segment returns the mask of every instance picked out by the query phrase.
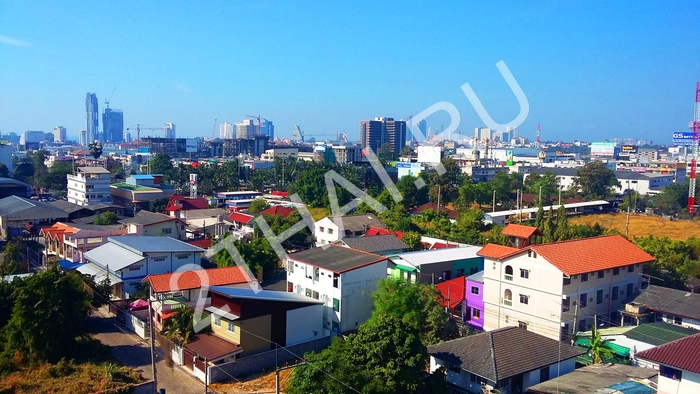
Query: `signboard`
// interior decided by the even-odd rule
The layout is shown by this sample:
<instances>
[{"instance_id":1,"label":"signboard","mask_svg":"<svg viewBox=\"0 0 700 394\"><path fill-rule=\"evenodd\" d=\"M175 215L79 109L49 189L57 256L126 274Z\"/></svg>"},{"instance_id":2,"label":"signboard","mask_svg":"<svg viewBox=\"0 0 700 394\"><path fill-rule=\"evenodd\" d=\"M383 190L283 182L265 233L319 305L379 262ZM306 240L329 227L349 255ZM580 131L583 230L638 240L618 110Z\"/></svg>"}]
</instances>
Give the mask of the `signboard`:
<instances>
[{"instance_id":1,"label":"signboard","mask_svg":"<svg viewBox=\"0 0 700 394\"><path fill-rule=\"evenodd\" d=\"M139 147L138 149L138 153L149 153L149 148L147 147Z\"/></svg>"},{"instance_id":2,"label":"signboard","mask_svg":"<svg viewBox=\"0 0 700 394\"><path fill-rule=\"evenodd\" d=\"M693 132L691 131L676 131L678 132L673 132L673 145L686 146L690 146L692 143Z\"/></svg>"},{"instance_id":3,"label":"signboard","mask_svg":"<svg viewBox=\"0 0 700 394\"><path fill-rule=\"evenodd\" d=\"M591 154L593 156L608 156L613 157L615 154L616 142L593 142L590 144Z\"/></svg>"},{"instance_id":4,"label":"signboard","mask_svg":"<svg viewBox=\"0 0 700 394\"><path fill-rule=\"evenodd\" d=\"M185 148L185 152L188 153L195 153L197 152L198 144L196 139L188 139L190 138L186 139Z\"/></svg>"},{"instance_id":5,"label":"signboard","mask_svg":"<svg viewBox=\"0 0 700 394\"><path fill-rule=\"evenodd\" d=\"M192 185L196 185L197 183L197 174L190 174L189 179L190 177L190 184Z\"/></svg>"},{"instance_id":6,"label":"signboard","mask_svg":"<svg viewBox=\"0 0 700 394\"><path fill-rule=\"evenodd\" d=\"M631 154L636 154L638 150L638 147L635 145L622 145L621 148L620 147L622 153Z\"/></svg>"},{"instance_id":7,"label":"signboard","mask_svg":"<svg viewBox=\"0 0 700 394\"><path fill-rule=\"evenodd\" d=\"M422 171L422 167L420 163L404 163L396 162L396 166L398 170L398 180L405 176L409 175L414 177L418 177Z\"/></svg>"},{"instance_id":8,"label":"signboard","mask_svg":"<svg viewBox=\"0 0 700 394\"><path fill-rule=\"evenodd\" d=\"M506 152L507 160L505 164L509 166L513 165L513 150L506 150Z\"/></svg>"}]
</instances>

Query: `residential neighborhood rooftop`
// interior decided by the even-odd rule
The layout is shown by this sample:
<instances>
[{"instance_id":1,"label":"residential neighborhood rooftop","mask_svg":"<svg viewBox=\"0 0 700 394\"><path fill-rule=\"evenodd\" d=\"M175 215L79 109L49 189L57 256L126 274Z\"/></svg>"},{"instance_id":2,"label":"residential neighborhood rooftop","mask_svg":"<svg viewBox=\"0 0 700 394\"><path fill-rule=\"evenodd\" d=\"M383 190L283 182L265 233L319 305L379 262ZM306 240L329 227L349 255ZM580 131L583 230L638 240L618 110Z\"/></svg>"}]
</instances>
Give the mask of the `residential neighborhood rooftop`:
<instances>
[{"instance_id":1,"label":"residential neighborhood rooftop","mask_svg":"<svg viewBox=\"0 0 700 394\"><path fill-rule=\"evenodd\" d=\"M111 271L118 271L136 263L144 260L144 256L126 249L114 243L108 242L84 253L85 258L107 268ZM132 237L130 236L122 236L125 237Z\"/></svg>"},{"instance_id":2,"label":"residential neighborhood rooftop","mask_svg":"<svg viewBox=\"0 0 700 394\"><path fill-rule=\"evenodd\" d=\"M496 244L488 243L478 251L478 255L498 260L512 255L519 252L521 249Z\"/></svg>"},{"instance_id":3,"label":"residential neighborhood rooftop","mask_svg":"<svg viewBox=\"0 0 700 394\"><path fill-rule=\"evenodd\" d=\"M268 208L259 212L259 214L264 215L279 215L286 218L294 212L297 210L295 208L287 207L279 205L275 205Z\"/></svg>"},{"instance_id":4,"label":"residential neighborhood rooftop","mask_svg":"<svg viewBox=\"0 0 700 394\"><path fill-rule=\"evenodd\" d=\"M246 224L252 221L255 218L251 215L245 214L246 213L237 212L233 212L228 216L228 220L232 222L237 222Z\"/></svg>"},{"instance_id":5,"label":"residential neighborhood rooftop","mask_svg":"<svg viewBox=\"0 0 700 394\"><path fill-rule=\"evenodd\" d=\"M78 167L76 171L87 174L110 174L109 170L103 167L87 166L89 167Z\"/></svg>"},{"instance_id":6,"label":"residential neighborhood rooftop","mask_svg":"<svg viewBox=\"0 0 700 394\"><path fill-rule=\"evenodd\" d=\"M534 394L558 394L562 393L573 394L609 393L628 394L653 394L657 391L635 380L641 380L656 381L658 371L650 368L644 368L621 364L605 364L595 364L582 367L556 378L529 387L527 392ZM632 387L627 390L617 385L624 383ZM611 387L618 391L597 391Z\"/></svg>"},{"instance_id":7,"label":"residential neighborhood rooftop","mask_svg":"<svg viewBox=\"0 0 700 394\"><path fill-rule=\"evenodd\" d=\"M210 361L215 361L231 354L244 351L243 350L242 346L226 340L211 333L205 333L194 336L194 339L187 343L185 346L200 357L205 358Z\"/></svg>"},{"instance_id":8,"label":"residential neighborhood rooftop","mask_svg":"<svg viewBox=\"0 0 700 394\"><path fill-rule=\"evenodd\" d=\"M444 307L454 308L464 300L465 294L465 278L464 276L441 282L436 285L438 291L442 294L443 298L440 303Z\"/></svg>"},{"instance_id":9,"label":"residential neighborhood rooftop","mask_svg":"<svg viewBox=\"0 0 700 394\"><path fill-rule=\"evenodd\" d=\"M382 235L349 238L345 238L341 241L351 248L372 253L384 251L399 250L407 250L410 248L394 234L386 234Z\"/></svg>"},{"instance_id":10,"label":"residential neighborhood rooftop","mask_svg":"<svg viewBox=\"0 0 700 394\"><path fill-rule=\"evenodd\" d=\"M203 252L204 250L200 248L179 240L166 236L145 236L127 235L119 237L108 237L109 242L127 249L131 250L136 253L161 252Z\"/></svg>"},{"instance_id":11,"label":"residential neighborhood rooftop","mask_svg":"<svg viewBox=\"0 0 700 394\"><path fill-rule=\"evenodd\" d=\"M288 259L316 266L322 268L330 270L337 273L341 273L379 262L387 259L386 257L362 251L335 245L331 245L323 247L311 248L306 250L294 253L288 255Z\"/></svg>"},{"instance_id":12,"label":"residential neighborhood rooftop","mask_svg":"<svg viewBox=\"0 0 700 394\"><path fill-rule=\"evenodd\" d=\"M473 335L440 343L428 347L428 353L432 356L487 379L495 382L556 363L561 360L572 358L585 353L584 349L571 346L518 327L506 327L500 329Z\"/></svg>"},{"instance_id":13,"label":"residential neighborhood rooftop","mask_svg":"<svg viewBox=\"0 0 700 394\"><path fill-rule=\"evenodd\" d=\"M64 211L47 203L37 201L13 195L0 199L0 215L5 215L12 214L29 209L39 208L53 212L58 216L55 217L60 217L66 214Z\"/></svg>"},{"instance_id":14,"label":"residential neighborhood rooftop","mask_svg":"<svg viewBox=\"0 0 700 394\"><path fill-rule=\"evenodd\" d=\"M139 185L135 185L124 182L120 182L122 183L116 183L109 185L112 187L116 188L129 190L134 191L147 191L158 192L162 190L154 187L152 187Z\"/></svg>"},{"instance_id":15,"label":"residential neighborhood rooftop","mask_svg":"<svg viewBox=\"0 0 700 394\"><path fill-rule=\"evenodd\" d=\"M127 224L133 224L142 225L146 226L173 220L180 220L168 215L141 210L133 217L120 220L120 223Z\"/></svg>"},{"instance_id":16,"label":"residential neighborhood rooftop","mask_svg":"<svg viewBox=\"0 0 700 394\"><path fill-rule=\"evenodd\" d=\"M682 339L680 339L637 353L635 357L656 363L700 374L700 334L696 334Z\"/></svg>"},{"instance_id":17,"label":"residential neighborhood rooftop","mask_svg":"<svg viewBox=\"0 0 700 394\"><path fill-rule=\"evenodd\" d=\"M467 280L471 282L482 283L483 285L484 281L483 279L484 273L484 272L483 270L469 276L468 275Z\"/></svg>"},{"instance_id":18,"label":"residential neighborhood rooftop","mask_svg":"<svg viewBox=\"0 0 700 394\"><path fill-rule=\"evenodd\" d=\"M649 285L647 288L642 290L640 294L634 297L631 301L637 303L645 305L652 311L664 313L693 319L700 320L700 294L691 292L653 285Z\"/></svg>"},{"instance_id":19,"label":"residential neighborhood rooftop","mask_svg":"<svg viewBox=\"0 0 700 394\"><path fill-rule=\"evenodd\" d=\"M461 247L445 248L433 250L429 250L401 253L390 257L394 262L398 262L400 260L416 267L427 264L466 259L477 258L481 257L477 253L482 248L478 246L469 246L465 247Z\"/></svg>"},{"instance_id":20,"label":"residential neighborhood rooftop","mask_svg":"<svg viewBox=\"0 0 700 394\"><path fill-rule=\"evenodd\" d=\"M338 225L342 222L343 231L362 232L366 231L370 227L375 227L385 229L388 227L374 214L369 213L367 214L363 214L344 216L326 217Z\"/></svg>"},{"instance_id":21,"label":"residential neighborhood rooftop","mask_svg":"<svg viewBox=\"0 0 700 394\"><path fill-rule=\"evenodd\" d=\"M509 223L505 227L501 232L502 236L503 235L509 236L517 238L528 239L534 235L543 235L541 231L536 227Z\"/></svg>"},{"instance_id":22,"label":"residential neighborhood rooftop","mask_svg":"<svg viewBox=\"0 0 700 394\"><path fill-rule=\"evenodd\" d=\"M249 282L250 279L245 270L237 266L229 267L202 269L179 272L150 275L143 280L148 281L154 293L158 293L197 289L204 287L239 284Z\"/></svg>"},{"instance_id":23,"label":"residential neighborhood rooftop","mask_svg":"<svg viewBox=\"0 0 700 394\"><path fill-rule=\"evenodd\" d=\"M651 323L641 324L632 328L624 334L628 339L631 339L657 346L698 333L698 331L694 329L683 327L678 325L661 322Z\"/></svg>"},{"instance_id":24,"label":"residential neighborhood rooftop","mask_svg":"<svg viewBox=\"0 0 700 394\"><path fill-rule=\"evenodd\" d=\"M323 304L323 301L314 299L301 294L283 291L262 290L247 288L241 288L218 286L212 286L208 290L233 298L248 299L263 300L285 302L295 302L319 304Z\"/></svg>"}]
</instances>

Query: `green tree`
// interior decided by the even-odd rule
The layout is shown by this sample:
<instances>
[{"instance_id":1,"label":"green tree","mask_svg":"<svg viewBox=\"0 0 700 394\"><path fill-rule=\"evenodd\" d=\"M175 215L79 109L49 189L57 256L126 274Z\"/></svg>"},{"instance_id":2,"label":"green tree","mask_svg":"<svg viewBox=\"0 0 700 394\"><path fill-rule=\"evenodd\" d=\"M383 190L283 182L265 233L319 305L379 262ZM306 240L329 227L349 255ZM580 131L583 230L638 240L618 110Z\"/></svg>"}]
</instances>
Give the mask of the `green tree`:
<instances>
[{"instance_id":1,"label":"green tree","mask_svg":"<svg viewBox=\"0 0 700 394\"><path fill-rule=\"evenodd\" d=\"M401 150L400 152L400 156L409 157L414 155L414 151L409 145L405 145Z\"/></svg>"},{"instance_id":2,"label":"green tree","mask_svg":"<svg viewBox=\"0 0 700 394\"><path fill-rule=\"evenodd\" d=\"M424 246L421 241L421 235L417 232L410 231L403 234L402 241L408 246L410 251L416 251L423 250Z\"/></svg>"},{"instance_id":3,"label":"green tree","mask_svg":"<svg viewBox=\"0 0 700 394\"><path fill-rule=\"evenodd\" d=\"M162 198L151 201L149 204L149 211L152 212L160 213L164 212L170 199L167 198Z\"/></svg>"},{"instance_id":4,"label":"green tree","mask_svg":"<svg viewBox=\"0 0 700 394\"><path fill-rule=\"evenodd\" d=\"M534 225L536 227L542 231L543 231L544 221L544 212L543 205L542 201L538 201L538 210L536 214Z\"/></svg>"},{"instance_id":5,"label":"green tree","mask_svg":"<svg viewBox=\"0 0 700 394\"><path fill-rule=\"evenodd\" d=\"M97 140L90 143L89 143L88 147L88 151L94 158L96 161L103 153L103 149L102 144L98 141Z\"/></svg>"},{"instance_id":6,"label":"green tree","mask_svg":"<svg viewBox=\"0 0 700 394\"><path fill-rule=\"evenodd\" d=\"M550 209L548 210L546 218L544 222L543 229L543 243L547 243L556 241L556 237L555 235L556 229L556 225L553 217L554 215L554 211L553 206L550 206Z\"/></svg>"},{"instance_id":7,"label":"green tree","mask_svg":"<svg viewBox=\"0 0 700 394\"><path fill-rule=\"evenodd\" d=\"M388 316L393 316L402 320L405 326L411 326L420 332L422 342L426 346L457 337L458 333L448 323L449 316L439 302L443 297L434 285L413 282L409 283L393 279L383 279L378 283L377 290L373 293L374 309L370 321L377 321Z\"/></svg>"},{"instance_id":8,"label":"green tree","mask_svg":"<svg viewBox=\"0 0 700 394\"><path fill-rule=\"evenodd\" d=\"M439 196L440 203L442 206L457 199L459 195L459 188L462 183L464 178L458 165L452 158L449 157L442 160L442 164L445 170L443 174L434 173L429 175L429 196L432 201L437 201Z\"/></svg>"},{"instance_id":9,"label":"green tree","mask_svg":"<svg viewBox=\"0 0 700 394\"><path fill-rule=\"evenodd\" d=\"M614 357L613 352L605 345L612 340L608 339L602 339L601 335L596 326L592 326L592 335L590 339L590 344L588 348L588 352L594 364L599 364L603 362L603 359L610 359Z\"/></svg>"},{"instance_id":10,"label":"green tree","mask_svg":"<svg viewBox=\"0 0 700 394\"><path fill-rule=\"evenodd\" d=\"M172 181L173 161L171 157L165 153L158 153L150 159L148 164L150 168L150 172L154 174L163 174L166 181Z\"/></svg>"},{"instance_id":11,"label":"green tree","mask_svg":"<svg viewBox=\"0 0 700 394\"><path fill-rule=\"evenodd\" d=\"M665 237L661 238L650 235L646 237L639 237L634 239L634 243L643 250L655 257L655 261L644 266L645 273L662 280L664 286L682 290L687 290L686 280L691 276L696 276L700 270L700 243L697 238L692 237L686 241L671 240Z\"/></svg>"},{"instance_id":12,"label":"green tree","mask_svg":"<svg viewBox=\"0 0 700 394\"><path fill-rule=\"evenodd\" d=\"M396 184L396 186L403 198L401 202L404 206L411 208L417 205L417 200L419 196L419 191L415 185L416 178L412 176L403 176Z\"/></svg>"},{"instance_id":13,"label":"green tree","mask_svg":"<svg viewBox=\"0 0 700 394\"><path fill-rule=\"evenodd\" d=\"M194 310L188 307L184 307L177 310L173 316L163 322L163 331L167 338L185 344L195 337L194 320Z\"/></svg>"},{"instance_id":14,"label":"green tree","mask_svg":"<svg viewBox=\"0 0 700 394\"><path fill-rule=\"evenodd\" d=\"M579 190L582 197L587 200L593 200L604 199L614 194L613 188L622 186L616 177L615 172L606 167L605 163L595 160L588 163L576 171L575 185Z\"/></svg>"},{"instance_id":15,"label":"green tree","mask_svg":"<svg viewBox=\"0 0 700 394\"><path fill-rule=\"evenodd\" d=\"M92 224L97 225L112 225L117 223L118 221L118 217L116 213L109 211L102 214L97 214L94 216Z\"/></svg>"},{"instance_id":16,"label":"green tree","mask_svg":"<svg viewBox=\"0 0 700 394\"><path fill-rule=\"evenodd\" d=\"M1 163L0 164L0 177L2 177L6 178L10 177L9 169L8 168L5 164Z\"/></svg>"},{"instance_id":17,"label":"green tree","mask_svg":"<svg viewBox=\"0 0 700 394\"><path fill-rule=\"evenodd\" d=\"M275 270L279 267L279 259L266 238L255 238L249 241L243 240L234 241L234 245L243 259L249 266L251 270L254 274L259 275L261 271L265 280L275 275ZM237 265L226 249L223 249L214 256L214 261L218 267L232 266Z\"/></svg>"},{"instance_id":18,"label":"green tree","mask_svg":"<svg viewBox=\"0 0 700 394\"><path fill-rule=\"evenodd\" d=\"M543 203L545 202L549 203L551 197L556 195L559 189L557 177L551 171L547 171L543 174L532 173L527 176L523 184L526 193L537 195L537 200L539 200L540 192L542 197Z\"/></svg>"},{"instance_id":19,"label":"green tree","mask_svg":"<svg viewBox=\"0 0 700 394\"><path fill-rule=\"evenodd\" d=\"M17 241L9 241L3 249L3 258L0 264L0 277L10 275L21 273L23 268L22 251L24 247L23 244Z\"/></svg>"},{"instance_id":20,"label":"green tree","mask_svg":"<svg viewBox=\"0 0 700 394\"><path fill-rule=\"evenodd\" d=\"M33 162L30 157L24 157L16 164L12 172L12 178L24 182L31 184L33 183L32 179L34 175L35 171Z\"/></svg>"},{"instance_id":21,"label":"green tree","mask_svg":"<svg viewBox=\"0 0 700 394\"><path fill-rule=\"evenodd\" d=\"M557 211L557 216L556 220L555 229L553 236L556 241L562 241L570 239L570 231L568 221L568 215L566 210L563 205L560 205Z\"/></svg>"},{"instance_id":22,"label":"green tree","mask_svg":"<svg viewBox=\"0 0 700 394\"><path fill-rule=\"evenodd\" d=\"M255 198L251 203L247 211L249 213L257 213L266 209L270 207L270 205L262 198Z\"/></svg>"}]
</instances>

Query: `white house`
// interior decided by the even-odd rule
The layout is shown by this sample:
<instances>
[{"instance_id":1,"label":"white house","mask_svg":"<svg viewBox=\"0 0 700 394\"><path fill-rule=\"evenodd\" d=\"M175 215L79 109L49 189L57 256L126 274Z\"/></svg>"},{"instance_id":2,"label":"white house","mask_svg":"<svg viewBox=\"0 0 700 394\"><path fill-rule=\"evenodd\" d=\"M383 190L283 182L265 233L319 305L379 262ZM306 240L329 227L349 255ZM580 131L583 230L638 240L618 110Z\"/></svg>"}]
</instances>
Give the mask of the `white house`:
<instances>
[{"instance_id":1,"label":"white house","mask_svg":"<svg viewBox=\"0 0 700 394\"><path fill-rule=\"evenodd\" d=\"M618 181L620 182L620 187L614 187L614 192L618 194L623 194L625 190L633 190L643 195L657 193L667 186L674 182L675 176L671 174L642 173L633 171L614 171ZM547 172L553 173L556 177L558 185L563 191L573 186L576 180L576 173L580 167L541 167L524 174L524 179L532 173L536 173L541 175Z\"/></svg>"},{"instance_id":2,"label":"white house","mask_svg":"<svg viewBox=\"0 0 700 394\"><path fill-rule=\"evenodd\" d=\"M370 227L374 227L384 229L388 228L383 222L373 214L360 214L358 215L327 217L315 222L314 237L317 245L320 246L333 243L344 238L363 236Z\"/></svg>"},{"instance_id":3,"label":"white house","mask_svg":"<svg viewBox=\"0 0 700 394\"><path fill-rule=\"evenodd\" d=\"M636 357L655 363L659 365L658 384L657 393L661 394L684 393L696 393L700 392L700 334L698 334L671 342L661 346L638 353Z\"/></svg>"},{"instance_id":4,"label":"white house","mask_svg":"<svg viewBox=\"0 0 700 394\"><path fill-rule=\"evenodd\" d=\"M287 291L304 294L308 297L323 301L325 306L324 315L325 328L335 333L341 333L356 329L371 316L373 303L372 296L379 280L386 278L389 261L386 257L336 245L331 245L321 248L313 248L288 255L287 262Z\"/></svg>"},{"instance_id":5,"label":"white house","mask_svg":"<svg viewBox=\"0 0 700 394\"><path fill-rule=\"evenodd\" d=\"M78 167L75 174L67 174L67 196L68 202L83 206L102 203L111 204L112 200L110 192L110 172L106 169L102 167Z\"/></svg>"},{"instance_id":6,"label":"white house","mask_svg":"<svg viewBox=\"0 0 700 394\"><path fill-rule=\"evenodd\" d=\"M96 276L96 280L101 280L108 276L113 287L113 296L124 299L129 298L129 294L136 291L142 279L149 275L156 274L174 272L186 265L200 265L203 249L169 237L127 235L118 237L109 237L107 243L83 254L87 262L76 269L82 273Z\"/></svg>"},{"instance_id":7,"label":"white house","mask_svg":"<svg viewBox=\"0 0 700 394\"><path fill-rule=\"evenodd\" d=\"M600 321L619 321L619 311L624 305L623 300L642 289L642 269L644 264L654 261L653 257L619 235L610 235L568 241L526 246L520 249L487 243L478 254L484 257L484 330L492 330L511 325L519 326L554 339L565 338L573 332L582 331L591 326L594 316L600 316Z\"/></svg>"},{"instance_id":8,"label":"white house","mask_svg":"<svg viewBox=\"0 0 700 394\"><path fill-rule=\"evenodd\" d=\"M446 370L448 382L472 393L482 393L482 384L510 393L521 393L531 386L574 371L575 367L575 358L586 351L581 348L572 346L517 327L506 327L500 329L456 339L428 346L431 373L441 367Z\"/></svg>"}]
</instances>

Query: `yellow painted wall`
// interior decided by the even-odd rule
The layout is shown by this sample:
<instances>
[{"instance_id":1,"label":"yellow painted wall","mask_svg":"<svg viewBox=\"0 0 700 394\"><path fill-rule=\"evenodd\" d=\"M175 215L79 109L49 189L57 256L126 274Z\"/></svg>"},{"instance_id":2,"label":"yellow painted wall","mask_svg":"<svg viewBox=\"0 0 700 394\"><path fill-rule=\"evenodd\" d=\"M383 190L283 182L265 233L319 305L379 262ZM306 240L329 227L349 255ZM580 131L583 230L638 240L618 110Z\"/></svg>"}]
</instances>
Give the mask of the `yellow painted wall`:
<instances>
[{"instance_id":1,"label":"yellow painted wall","mask_svg":"<svg viewBox=\"0 0 700 394\"><path fill-rule=\"evenodd\" d=\"M211 322L212 332L217 335L228 340L237 344L244 346L241 342L241 331L237 321L233 321L236 326L235 332L231 332L227 330L228 325L228 321L221 317L221 327L217 327L215 323L214 315L211 315Z\"/></svg>"}]
</instances>

